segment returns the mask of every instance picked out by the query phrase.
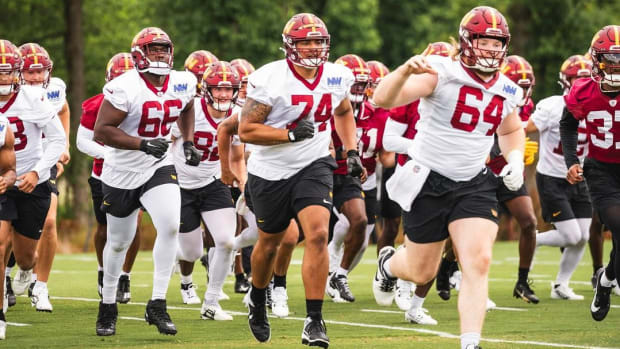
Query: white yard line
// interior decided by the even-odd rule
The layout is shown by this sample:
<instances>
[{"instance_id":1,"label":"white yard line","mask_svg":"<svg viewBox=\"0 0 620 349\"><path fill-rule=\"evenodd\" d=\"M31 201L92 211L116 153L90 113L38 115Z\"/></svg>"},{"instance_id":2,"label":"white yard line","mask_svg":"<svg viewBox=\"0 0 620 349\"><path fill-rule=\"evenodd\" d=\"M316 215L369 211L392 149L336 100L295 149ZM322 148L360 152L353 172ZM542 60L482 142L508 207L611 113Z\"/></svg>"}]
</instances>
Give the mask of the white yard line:
<instances>
[{"instance_id":1,"label":"white yard line","mask_svg":"<svg viewBox=\"0 0 620 349\"><path fill-rule=\"evenodd\" d=\"M410 327L390 326L384 325L349 322L330 320L325 320L325 323L329 324L368 328L374 328L391 330L415 332L425 334L438 336L443 338L458 339L459 335L452 334L447 332L438 331L421 328ZM502 339L486 338L481 338L482 341L498 343L504 343L524 345L533 345L545 347L578 348L576 349L620 349L620 348L600 347L587 346L558 343L533 341L523 341ZM76 297L63 297L53 296L52 299L92 302L99 302L99 299L95 299ZM198 311L201 309L196 307L186 307L168 306L169 309L189 310ZM287 317L283 320L305 321L305 318L297 317ZM139 321L144 321L144 319L135 317L120 317L121 319ZM234 311L226 311L233 315L247 315L247 313ZM145 307L146 303L140 302L130 302L129 305L141 305Z\"/></svg>"},{"instance_id":2,"label":"white yard line","mask_svg":"<svg viewBox=\"0 0 620 349\"><path fill-rule=\"evenodd\" d=\"M7 325L19 327L23 327L32 326L31 324L21 323L11 322L7 322Z\"/></svg>"}]
</instances>

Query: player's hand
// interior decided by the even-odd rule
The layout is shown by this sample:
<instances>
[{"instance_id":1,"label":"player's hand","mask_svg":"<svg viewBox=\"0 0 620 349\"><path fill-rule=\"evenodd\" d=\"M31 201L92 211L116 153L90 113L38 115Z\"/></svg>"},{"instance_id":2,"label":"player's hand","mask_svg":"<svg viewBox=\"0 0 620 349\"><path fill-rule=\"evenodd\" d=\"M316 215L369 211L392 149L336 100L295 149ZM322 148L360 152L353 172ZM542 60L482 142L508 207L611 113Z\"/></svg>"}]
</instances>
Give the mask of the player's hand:
<instances>
[{"instance_id":1,"label":"player's hand","mask_svg":"<svg viewBox=\"0 0 620 349\"><path fill-rule=\"evenodd\" d=\"M8 184L5 179L4 176L0 176L0 194L4 194L8 188Z\"/></svg>"},{"instance_id":2,"label":"player's hand","mask_svg":"<svg viewBox=\"0 0 620 349\"><path fill-rule=\"evenodd\" d=\"M18 177L17 176L17 180L22 182L18 185L18 189L26 193L31 193L35 188L38 182L39 178L39 177L36 171L31 171L29 172Z\"/></svg>"},{"instance_id":3,"label":"player's hand","mask_svg":"<svg viewBox=\"0 0 620 349\"><path fill-rule=\"evenodd\" d=\"M163 138L157 138L155 139L148 139L150 140L145 139L141 140L140 146L140 150L144 152L157 158L162 158L165 154L167 152L168 146L171 142Z\"/></svg>"},{"instance_id":4,"label":"player's hand","mask_svg":"<svg viewBox=\"0 0 620 349\"><path fill-rule=\"evenodd\" d=\"M195 147L193 142L191 141L185 141L183 144L184 155L186 160L186 164L192 166L198 166L200 162L202 155L199 150Z\"/></svg>"},{"instance_id":5,"label":"player's hand","mask_svg":"<svg viewBox=\"0 0 620 349\"><path fill-rule=\"evenodd\" d=\"M359 154L357 150L352 149L347 151L347 173L353 177L361 177L363 173L363 168Z\"/></svg>"},{"instance_id":6,"label":"player's hand","mask_svg":"<svg viewBox=\"0 0 620 349\"><path fill-rule=\"evenodd\" d=\"M513 150L507 157L507 163L502 170L499 176L503 178L503 181L507 188L512 191L516 191L523 185L524 181L524 177L523 173L524 169L523 154L520 150Z\"/></svg>"},{"instance_id":7,"label":"player's hand","mask_svg":"<svg viewBox=\"0 0 620 349\"><path fill-rule=\"evenodd\" d=\"M59 159L59 163L60 161L63 165L67 165L70 162L71 158L71 156L68 150L65 150L61 155Z\"/></svg>"},{"instance_id":8,"label":"player's hand","mask_svg":"<svg viewBox=\"0 0 620 349\"><path fill-rule=\"evenodd\" d=\"M224 184L228 186L233 186L237 185L241 182L240 181L234 173L229 169L222 169L221 174L221 182Z\"/></svg>"},{"instance_id":9,"label":"player's hand","mask_svg":"<svg viewBox=\"0 0 620 349\"><path fill-rule=\"evenodd\" d=\"M436 75L437 73L427 61L424 55L417 55L412 57L398 69L403 69L403 72L408 75L415 74L422 74L426 73Z\"/></svg>"},{"instance_id":10,"label":"player's hand","mask_svg":"<svg viewBox=\"0 0 620 349\"><path fill-rule=\"evenodd\" d=\"M368 173L366 169L367 168L363 168L363 169L362 173L360 177L361 183L365 183L368 177Z\"/></svg>"},{"instance_id":11,"label":"player's hand","mask_svg":"<svg viewBox=\"0 0 620 349\"><path fill-rule=\"evenodd\" d=\"M580 164L573 164L567 172L567 176L566 177L567 181L571 184L576 184L584 180L583 173L583 169Z\"/></svg>"},{"instance_id":12,"label":"player's hand","mask_svg":"<svg viewBox=\"0 0 620 349\"><path fill-rule=\"evenodd\" d=\"M299 122L296 127L288 132L288 137L290 142L298 142L310 138L314 137L314 122L305 118Z\"/></svg>"},{"instance_id":13,"label":"player's hand","mask_svg":"<svg viewBox=\"0 0 620 349\"><path fill-rule=\"evenodd\" d=\"M535 155L538 151L539 146L537 141L531 141L529 137L526 137L525 147L524 158L524 164L527 166L533 164L535 160Z\"/></svg>"},{"instance_id":14,"label":"player's hand","mask_svg":"<svg viewBox=\"0 0 620 349\"><path fill-rule=\"evenodd\" d=\"M63 163L59 162L57 162L56 165L57 171L56 178L59 178L64 172L64 167Z\"/></svg>"}]
</instances>

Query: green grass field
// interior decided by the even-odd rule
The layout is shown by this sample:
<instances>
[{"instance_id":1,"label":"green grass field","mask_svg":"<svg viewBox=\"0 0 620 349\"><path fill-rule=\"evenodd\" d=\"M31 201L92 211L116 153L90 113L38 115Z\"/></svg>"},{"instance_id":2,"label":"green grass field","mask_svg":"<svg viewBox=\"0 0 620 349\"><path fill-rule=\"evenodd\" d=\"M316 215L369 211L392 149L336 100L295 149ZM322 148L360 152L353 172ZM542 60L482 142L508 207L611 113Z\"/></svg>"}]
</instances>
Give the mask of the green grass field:
<instances>
[{"instance_id":1,"label":"green grass field","mask_svg":"<svg viewBox=\"0 0 620 349\"><path fill-rule=\"evenodd\" d=\"M119 317L116 336L110 337L96 337L94 328L99 300L96 291L96 260L93 254L57 255L49 285L54 310L52 314L35 312L27 298L18 297L18 304L9 310L6 320L22 326L9 325L6 339L0 347L25 348L80 348L103 347L137 348L302 348L300 341L305 305L300 274L300 262L303 251L300 247L295 253L288 275L289 305L292 313L290 318L280 319L271 318L272 338L269 344L258 344L250 334L241 295L233 294L233 279L229 277L224 289L232 300L220 302L224 309L233 312L234 321L225 322L200 320L199 306L187 306L182 303L179 291L179 275L173 275L168 295L169 312L179 331L175 337L159 335L154 326L147 326L143 319L145 305L151 293L152 264L150 252L140 252L132 277L132 303L119 306ZM482 348L601 348L620 347L620 309L613 307L604 323L591 320L589 309L592 293L589 281L592 271L588 251L574 276L572 286L577 293L586 296L584 301L562 301L549 299L550 281L555 279L560 253L556 248L539 248L531 277L535 281L534 289L542 300L537 306L512 298L512 290L516 278L518 253L516 242L500 242L495 245L490 285L490 295L499 307L515 308L511 310L494 310L488 313L483 334ZM352 304L336 304L326 299L324 313L332 348L458 348L459 326L455 295L447 302L441 300L433 289L424 305L439 322L439 326L420 326L407 323L395 304L388 308L377 306L372 295L371 282L375 267L375 246L371 246L361 264L350 276L350 283L357 300ZM197 263L194 278L201 296L205 289L205 270ZM620 297L612 296L612 306L620 307ZM380 310L389 312L371 312L367 310Z\"/></svg>"}]
</instances>

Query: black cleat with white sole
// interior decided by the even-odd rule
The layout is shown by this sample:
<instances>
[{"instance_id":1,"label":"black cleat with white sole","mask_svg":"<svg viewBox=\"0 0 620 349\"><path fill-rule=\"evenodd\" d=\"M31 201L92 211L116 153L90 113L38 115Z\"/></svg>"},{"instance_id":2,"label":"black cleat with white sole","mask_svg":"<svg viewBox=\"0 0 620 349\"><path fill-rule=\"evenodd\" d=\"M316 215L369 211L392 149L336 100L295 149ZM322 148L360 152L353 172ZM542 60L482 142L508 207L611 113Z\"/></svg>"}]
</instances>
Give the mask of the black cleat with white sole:
<instances>
[{"instance_id":1,"label":"black cleat with white sole","mask_svg":"<svg viewBox=\"0 0 620 349\"><path fill-rule=\"evenodd\" d=\"M250 299L247 305L249 310L248 317L248 322L250 330L257 341L262 342L266 342L270 340L271 334L270 324L267 317L266 307L265 304L258 304L255 306Z\"/></svg>"},{"instance_id":2,"label":"black cleat with white sole","mask_svg":"<svg viewBox=\"0 0 620 349\"><path fill-rule=\"evenodd\" d=\"M525 302L530 303L537 304L539 303L539 299L529 285L532 283L529 279L528 282L521 282L517 281L513 291L513 297L523 299Z\"/></svg>"},{"instance_id":3,"label":"black cleat with white sole","mask_svg":"<svg viewBox=\"0 0 620 349\"><path fill-rule=\"evenodd\" d=\"M306 317L304 324L304 328L301 336L302 340L302 344L310 346L316 346L324 348L328 348L329 344L329 338L327 337L325 324L322 319L313 319L310 317Z\"/></svg>"},{"instance_id":4,"label":"black cleat with white sole","mask_svg":"<svg viewBox=\"0 0 620 349\"><path fill-rule=\"evenodd\" d=\"M590 307L592 318L597 321L601 321L605 319L610 309L610 296L612 287L606 287L601 285L601 280L602 276L605 271L604 268L600 268L596 273L596 286L594 296Z\"/></svg>"},{"instance_id":5,"label":"black cleat with white sole","mask_svg":"<svg viewBox=\"0 0 620 349\"><path fill-rule=\"evenodd\" d=\"M116 303L108 304L101 302L99 304L99 310L96 325L96 334L99 336L110 336L115 334L115 328L118 314L117 305Z\"/></svg>"},{"instance_id":6,"label":"black cleat with white sole","mask_svg":"<svg viewBox=\"0 0 620 349\"><path fill-rule=\"evenodd\" d=\"M151 325L155 325L158 329L159 333L169 335L175 335L177 332L176 326L175 326L167 312L166 300L162 299L157 299L155 300L149 300L146 308L145 317L146 322Z\"/></svg>"}]
</instances>

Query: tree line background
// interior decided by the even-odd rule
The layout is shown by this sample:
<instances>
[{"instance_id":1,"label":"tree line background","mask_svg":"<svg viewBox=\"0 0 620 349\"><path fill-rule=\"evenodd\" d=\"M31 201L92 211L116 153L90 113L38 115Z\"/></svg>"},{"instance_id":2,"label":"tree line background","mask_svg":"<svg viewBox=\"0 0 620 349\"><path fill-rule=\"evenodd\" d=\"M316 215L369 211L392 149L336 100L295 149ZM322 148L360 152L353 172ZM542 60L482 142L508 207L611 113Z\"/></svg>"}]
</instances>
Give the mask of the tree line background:
<instances>
[{"instance_id":1,"label":"tree line background","mask_svg":"<svg viewBox=\"0 0 620 349\"><path fill-rule=\"evenodd\" d=\"M429 0L404 1L396 0L316 0L311 2L299 0L177 0L110 0L106 1L84 0L0 0L3 16L0 26L0 37L19 45L26 42L37 42L47 49L54 62L53 75L66 81L71 114L71 148L72 160L60 182L61 186L59 232L65 240L83 241L85 232L93 226L89 188L87 184L91 161L75 148L75 137L79 122L82 101L102 91L107 61L117 52L129 52L132 38L144 26L157 26L167 32L173 41L175 50L175 68L181 70L185 59L190 52L200 49L209 50L219 58L227 61L241 57L246 58L257 67L284 56L280 49L282 27L292 15L299 12L312 12L324 20L331 35L331 60L348 53L355 53L367 60L380 60L392 70L413 54L422 52L430 41L448 41L451 36L457 38L459 21L473 6L484 5L494 6L506 16L512 36L508 53L522 55L532 64L537 79L533 97L535 101L561 92L556 82L561 62L570 55L585 53L595 32L607 24L620 24L620 1L606 0L522 0L484 1L462 0L440 2ZM531 190L535 190L532 179L533 166L528 176Z\"/></svg>"}]
</instances>

